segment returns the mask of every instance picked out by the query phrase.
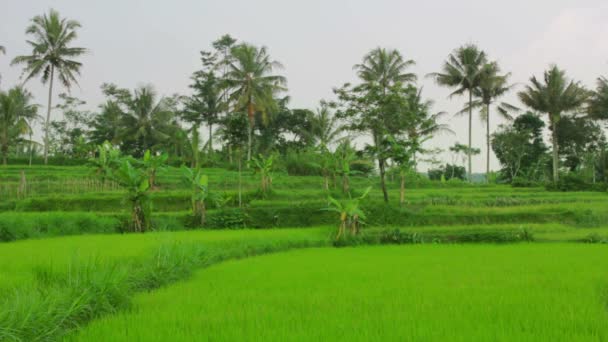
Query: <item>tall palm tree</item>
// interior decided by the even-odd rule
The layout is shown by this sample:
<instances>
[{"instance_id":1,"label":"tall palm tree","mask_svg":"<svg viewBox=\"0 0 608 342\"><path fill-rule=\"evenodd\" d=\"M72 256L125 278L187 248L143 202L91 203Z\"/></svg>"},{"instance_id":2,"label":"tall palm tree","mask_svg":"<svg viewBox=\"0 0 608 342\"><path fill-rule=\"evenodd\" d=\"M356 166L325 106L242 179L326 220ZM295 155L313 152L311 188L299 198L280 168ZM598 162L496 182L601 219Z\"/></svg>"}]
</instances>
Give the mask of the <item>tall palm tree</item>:
<instances>
[{"instance_id":1,"label":"tall palm tree","mask_svg":"<svg viewBox=\"0 0 608 342\"><path fill-rule=\"evenodd\" d=\"M468 152L472 151L472 123L473 97L475 89L479 87L482 77L483 66L487 63L486 53L473 44L468 44L457 49L449 55L442 68L441 72L429 74L429 76L435 79L436 83L442 86L456 88L456 90L450 94L450 97L467 93L469 97L468 104L469 113L468 128ZM468 178L470 182L472 178L472 155L468 153Z\"/></svg>"},{"instance_id":2,"label":"tall palm tree","mask_svg":"<svg viewBox=\"0 0 608 342\"><path fill-rule=\"evenodd\" d=\"M404 71L416 63L412 60L405 60L399 51L392 49L378 48L374 49L364 56L363 63L354 65L354 68L357 72L358 76L365 82L371 84L375 84L381 87L384 94L390 86L398 82L404 83L416 81L416 75Z\"/></svg>"},{"instance_id":3,"label":"tall palm tree","mask_svg":"<svg viewBox=\"0 0 608 342\"><path fill-rule=\"evenodd\" d=\"M545 71L544 75L543 84L534 75L530 80L531 84L526 86L524 91L519 92L518 95L522 103L528 107L536 111L547 114L552 132L553 158L553 180L557 183L559 176L559 151L557 125L563 113L571 112L579 110L586 101L589 96L589 92L578 82L570 81L566 76L565 71L561 70L556 66L552 66L549 70Z\"/></svg>"},{"instance_id":4,"label":"tall palm tree","mask_svg":"<svg viewBox=\"0 0 608 342\"><path fill-rule=\"evenodd\" d=\"M24 83L34 77L42 75L42 84L49 82L49 90L44 142L44 160L46 165L48 160L50 117L52 103L53 83L56 73L59 81L69 90L73 84L78 84L76 76L80 74L81 63L73 59L86 53L87 49L79 47L70 47L77 36L76 30L82 26L78 21L61 18L58 12L51 9L48 14L31 18L31 24L26 30L26 34L32 35L34 39L26 41L32 48L32 55L17 56L13 59L12 64L25 64L24 73L26 75Z\"/></svg>"},{"instance_id":5,"label":"tall palm tree","mask_svg":"<svg viewBox=\"0 0 608 342\"><path fill-rule=\"evenodd\" d=\"M501 97L513 89L513 85L509 84L510 73L501 74L501 70L497 62L489 62L482 67L481 74L481 78L478 87L473 90L473 94L475 98L472 103L466 106L460 113L464 113L470 110L469 105L476 109L480 109L481 118L486 124L486 179L489 180L490 168L490 118L491 106ZM513 119L510 113L518 110L518 108L506 102L499 102L496 108L499 115L504 119L509 120Z\"/></svg>"},{"instance_id":6,"label":"tall palm tree","mask_svg":"<svg viewBox=\"0 0 608 342\"><path fill-rule=\"evenodd\" d=\"M438 121L447 113L445 112L432 112L433 100L424 100L422 97L422 89L418 89L412 88L412 94L407 99L408 112L406 114L406 120L414 120L403 124L408 127L406 132L408 140L413 144L413 153L412 158L414 170L416 170L417 164L417 153L424 152L422 144L437 133L445 133L454 134L447 124L443 124Z\"/></svg>"},{"instance_id":7,"label":"tall palm tree","mask_svg":"<svg viewBox=\"0 0 608 342\"><path fill-rule=\"evenodd\" d=\"M405 70L416 63L412 60L405 60L399 51L392 49L378 48L372 50L364 56L363 63L354 66L360 79L364 82L364 85L372 87L380 87L381 94L385 97L389 88L399 83L415 82L416 78L415 74L406 72ZM386 160L378 153L378 163L380 174L381 185L385 202L388 202L388 193L386 189L385 174ZM378 150L384 139L383 133L373 129L372 132L374 144Z\"/></svg>"},{"instance_id":8,"label":"tall palm tree","mask_svg":"<svg viewBox=\"0 0 608 342\"><path fill-rule=\"evenodd\" d=\"M271 59L265 47L259 48L255 46L243 43L235 46L231 48L231 52L232 58L227 61L228 65L225 81L227 87L231 90L228 97L234 105L234 111L246 110L249 124L247 145L247 160L251 160L252 140L252 136L255 123L255 112L265 113L275 106L274 94L287 89L285 87L287 82L285 77L273 74L274 70L283 66L280 63Z\"/></svg>"},{"instance_id":9,"label":"tall palm tree","mask_svg":"<svg viewBox=\"0 0 608 342\"><path fill-rule=\"evenodd\" d=\"M31 132L31 121L37 118L37 105L31 103L33 98L31 94L20 87L16 87L4 92L0 90L0 145L2 153L3 164L7 166L7 161L10 144L23 135Z\"/></svg>"}]
</instances>

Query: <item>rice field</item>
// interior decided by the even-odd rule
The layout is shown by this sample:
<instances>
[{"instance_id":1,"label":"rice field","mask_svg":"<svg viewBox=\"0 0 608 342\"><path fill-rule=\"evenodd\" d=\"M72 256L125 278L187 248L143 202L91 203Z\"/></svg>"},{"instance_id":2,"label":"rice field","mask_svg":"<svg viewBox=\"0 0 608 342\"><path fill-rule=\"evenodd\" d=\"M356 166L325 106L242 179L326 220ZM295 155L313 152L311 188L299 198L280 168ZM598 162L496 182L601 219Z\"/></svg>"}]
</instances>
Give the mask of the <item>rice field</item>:
<instances>
[{"instance_id":1,"label":"rice field","mask_svg":"<svg viewBox=\"0 0 608 342\"><path fill-rule=\"evenodd\" d=\"M152 193L154 230L143 234L124 234L123 225L129 214L120 188L95 183L87 167L33 167L27 170L28 191L17 196L21 167L0 169L0 341L193 341L377 340L458 341L608 341L608 210L607 192L551 192L541 188L514 188L504 185L417 182L406 190L406 204L398 206L398 182L388 179L390 205L383 204L377 178L353 177L351 187L355 193L370 185L374 188L362 206L368 216L361 237L338 245L334 240L338 216L322 209L327 206L327 195L342 196L339 189L323 190L321 177L273 176L273 190L267 197L258 196L259 179L248 173L243 178L242 206L237 201L238 174L230 170L208 169L211 191L228 198L222 206L210 204L205 228L190 226L190 196L173 167L158 176L159 189Z\"/></svg>"},{"instance_id":2,"label":"rice field","mask_svg":"<svg viewBox=\"0 0 608 342\"><path fill-rule=\"evenodd\" d=\"M523 244L503 246L487 245L442 245L394 246L301 250L223 263L198 272L192 279L158 291L137 295L132 310L97 320L70 340L77 341L186 341L200 340L221 341L466 341L605 341L608 337L608 248L601 245Z\"/></svg>"}]
</instances>

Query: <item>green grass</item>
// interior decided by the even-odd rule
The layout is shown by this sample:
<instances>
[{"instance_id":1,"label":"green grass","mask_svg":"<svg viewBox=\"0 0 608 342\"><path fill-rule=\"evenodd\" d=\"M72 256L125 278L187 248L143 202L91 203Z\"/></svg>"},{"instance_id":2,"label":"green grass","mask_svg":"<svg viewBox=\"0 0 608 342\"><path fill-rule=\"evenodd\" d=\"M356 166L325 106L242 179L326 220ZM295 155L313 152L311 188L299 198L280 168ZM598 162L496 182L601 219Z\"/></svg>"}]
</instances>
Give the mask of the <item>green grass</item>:
<instances>
[{"instance_id":1,"label":"green grass","mask_svg":"<svg viewBox=\"0 0 608 342\"><path fill-rule=\"evenodd\" d=\"M309 341L314 340L373 341L600 341L608 339L608 258L608 247L603 245L520 244L516 245L424 245L401 247L375 247L303 250L229 262L199 271L193 279L155 292L138 294L132 310L98 320L78 334L74 341L190 341L197 340L230 341Z\"/></svg>"}]
</instances>

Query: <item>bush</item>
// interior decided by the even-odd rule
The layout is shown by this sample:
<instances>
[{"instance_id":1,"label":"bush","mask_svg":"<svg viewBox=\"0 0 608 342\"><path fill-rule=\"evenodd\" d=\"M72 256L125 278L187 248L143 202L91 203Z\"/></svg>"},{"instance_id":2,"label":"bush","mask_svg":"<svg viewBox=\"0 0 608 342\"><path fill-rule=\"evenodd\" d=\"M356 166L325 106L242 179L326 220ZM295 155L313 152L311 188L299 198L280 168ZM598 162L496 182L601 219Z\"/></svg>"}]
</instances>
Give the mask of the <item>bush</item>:
<instances>
[{"instance_id":1,"label":"bush","mask_svg":"<svg viewBox=\"0 0 608 342\"><path fill-rule=\"evenodd\" d=\"M321 171L319 167L315 162L317 159L317 155L313 153L302 151L301 152L297 151L290 150L281 158L279 163L282 169L286 170L289 175L306 176L321 176Z\"/></svg>"},{"instance_id":2,"label":"bush","mask_svg":"<svg viewBox=\"0 0 608 342\"><path fill-rule=\"evenodd\" d=\"M570 191L606 191L606 183L597 183L595 184L587 182L584 177L573 173L568 173L560 177L557 183L552 182L545 185L545 188L549 191L561 191L565 192Z\"/></svg>"},{"instance_id":3,"label":"bush","mask_svg":"<svg viewBox=\"0 0 608 342\"><path fill-rule=\"evenodd\" d=\"M539 186L539 183L533 180L528 179L523 177L516 177L511 181L511 185L512 187L523 188L534 187Z\"/></svg>"}]
</instances>

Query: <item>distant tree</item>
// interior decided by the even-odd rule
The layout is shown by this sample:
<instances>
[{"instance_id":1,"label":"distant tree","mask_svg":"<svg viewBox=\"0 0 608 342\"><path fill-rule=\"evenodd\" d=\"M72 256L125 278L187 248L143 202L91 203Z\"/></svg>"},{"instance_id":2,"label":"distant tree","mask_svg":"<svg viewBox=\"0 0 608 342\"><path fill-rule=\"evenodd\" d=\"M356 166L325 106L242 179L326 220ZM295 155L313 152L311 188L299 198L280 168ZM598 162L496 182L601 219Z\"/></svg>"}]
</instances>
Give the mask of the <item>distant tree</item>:
<instances>
[{"instance_id":1,"label":"distant tree","mask_svg":"<svg viewBox=\"0 0 608 342\"><path fill-rule=\"evenodd\" d=\"M0 91L0 147L2 154L3 165L7 165L7 162L10 146L15 143L23 135L32 132L31 123L37 116L37 105L31 103L33 98L32 95L21 87L15 87L7 91Z\"/></svg>"},{"instance_id":2,"label":"distant tree","mask_svg":"<svg viewBox=\"0 0 608 342\"><path fill-rule=\"evenodd\" d=\"M501 97L508 93L512 88L508 81L511 73L502 74L499 66L496 61L485 64L482 68L480 75L481 75L479 86L473 90L475 99L472 103L473 108L480 109L481 117L486 124L486 181L489 181L490 169L490 153L491 149L490 128L490 118L491 106ZM518 110L518 108L506 102L500 102L496 107L498 113L504 119L511 120L513 119L510 113ZM461 113L466 112L470 110L467 105Z\"/></svg>"},{"instance_id":3,"label":"distant tree","mask_svg":"<svg viewBox=\"0 0 608 342\"><path fill-rule=\"evenodd\" d=\"M247 44L239 44L231 48L231 57L227 62L228 66L225 81L228 88L230 89L229 98L233 105L235 111L245 110L247 114L249 121L248 137L247 142L247 160L251 160L252 146L252 138L255 121L255 113L260 112L264 113L272 108L275 104L274 99L274 95L279 92L285 90L286 79L282 76L272 74L275 69L283 67L279 62L271 60L265 47L260 48Z\"/></svg>"},{"instance_id":4,"label":"distant tree","mask_svg":"<svg viewBox=\"0 0 608 342\"><path fill-rule=\"evenodd\" d=\"M557 183L559 176L559 146L557 125L563 113L575 112L579 110L589 97L589 93L577 82L569 81L564 71L559 69L557 66L552 66L547 72L545 70L543 84L534 75L530 80L531 84L526 86L525 90L518 93L520 100L529 108L539 112L547 114L552 132L553 156L553 181Z\"/></svg>"},{"instance_id":5,"label":"distant tree","mask_svg":"<svg viewBox=\"0 0 608 342\"><path fill-rule=\"evenodd\" d=\"M408 143L412 150L412 166L415 171L417 164L417 154L431 152L423 149L423 143L437 134L444 133L454 133L447 124L443 124L439 123L440 118L446 114L445 112L432 112L433 101L422 99L422 89L418 89L413 86L409 86L410 93L407 99L407 104L408 110L406 114L404 125L407 127L406 132Z\"/></svg>"},{"instance_id":6,"label":"distant tree","mask_svg":"<svg viewBox=\"0 0 608 342\"><path fill-rule=\"evenodd\" d=\"M373 150L379 166L381 185L385 202L389 202L385 179L386 169L386 162L389 157L385 152L386 148L385 141L388 136L396 136L402 133L405 127L401 126L403 117L402 113L407 109L407 89L402 84L415 81L417 76L405 70L415 63L411 60L405 60L397 50L389 50L377 47L364 56L362 63L353 66L362 83L354 87L346 83L342 88L334 90L343 106L337 113L337 117L350 120L348 128L353 131L365 132L371 135L373 143Z\"/></svg>"},{"instance_id":7,"label":"distant tree","mask_svg":"<svg viewBox=\"0 0 608 342\"><path fill-rule=\"evenodd\" d=\"M542 174L547 148L543 141L542 132L545 125L541 119L533 113L529 112L517 117L512 124L500 126L498 131L493 133L491 141L493 150L502 167L501 172L501 177L505 180L509 182L518 177L526 178L528 181L539 180Z\"/></svg>"},{"instance_id":8,"label":"distant tree","mask_svg":"<svg viewBox=\"0 0 608 342\"><path fill-rule=\"evenodd\" d=\"M428 169L428 176L430 180L440 181L454 179L466 180L467 172L465 167L452 164L448 164L440 166L439 168L433 169Z\"/></svg>"},{"instance_id":9,"label":"distant tree","mask_svg":"<svg viewBox=\"0 0 608 342\"><path fill-rule=\"evenodd\" d=\"M363 57L363 62L354 66L354 68L357 72L358 77L368 85L375 85L380 87L382 93L386 93L387 90L396 83L403 83L414 82L417 78L415 74L406 72L406 69L416 64L413 60L405 60L401 53L396 50L381 48L375 48Z\"/></svg>"},{"instance_id":10,"label":"distant tree","mask_svg":"<svg viewBox=\"0 0 608 342\"><path fill-rule=\"evenodd\" d=\"M591 95L589 100L588 113L591 118L598 120L608 120L608 79L604 77L600 77L597 81L596 89Z\"/></svg>"},{"instance_id":11,"label":"distant tree","mask_svg":"<svg viewBox=\"0 0 608 342\"><path fill-rule=\"evenodd\" d=\"M456 49L453 53L449 55L447 60L444 64L441 72L429 74L440 85L455 88L457 89L449 96L462 95L467 92L469 97L468 104L469 120L468 137L468 151L473 151L472 144L472 121L473 99L475 90L480 86L483 76L483 70L484 66L487 62L486 54L475 45L469 44ZM468 180L472 181L472 156L468 154Z\"/></svg>"},{"instance_id":12,"label":"distant tree","mask_svg":"<svg viewBox=\"0 0 608 342\"><path fill-rule=\"evenodd\" d=\"M25 64L24 72L26 76L24 82L41 74L43 84L49 81L49 92L45 127L44 150L44 161L46 165L48 161L50 118L52 105L53 83L56 72L59 81L69 90L73 84L78 84L76 76L80 74L81 63L73 59L85 54L87 50L83 48L70 46L77 37L76 30L81 27L79 22L62 18L56 10L50 10L48 14L34 17L31 21L31 25L26 29L26 33L34 37L26 42L32 47L32 55L17 56L13 59L12 64Z\"/></svg>"},{"instance_id":13,"label":"distant tree","mask_svg":"<svg viewBox=\"0 0 608 342\"><path fill-rule=\"evenodd\" d=\"M218 55L210 52L201 51L201 60L203 68L195 72L191 78L193 82L190 87L193 91L192 95L186 99L183 117L186 121L193 123L192 130L198 132L198 128L203 121L208 125L209 132L208 152L210 156L213 152L213 125L217 123L219 115L223 110L225 104L222 98L223 90L221 85L222 81L217 75L219 66Z\"/></svg>"},{"instance_id":14,"label":"distant tree","mask_svg":"<svg viewBox=\"0 0 608 342\"><path fill-rule=\"evenodd\" d=\"M339 121L337 117L331 113L331 109L327 103L321 101L321 103L314 113L310 113L308 120L310 124L309 131L305 133L312 145L322 148L327 148L332 144L336 142L343 131L343 127L339 125Z\"/></svg>"},{"instance_id":15,"label":"distant tree","mask_svg":"<svg viewBox=\"0 0 608 342\"><path fill-rule=\"evenodd\" d=\"M103 84L102 89L107 98L118 106L122 114L120 136L122 150L137 156L142 156L146 150L156 151L175 147L171 139L177 135L179 129L176 117L176 97L159 97L154 89L150 86L142 86L131 92L126 89L119 88L112 84ZM107 109L118 110L114 105Z\"/></svg>"},{"instance_id":16,"label":"distant tree","mask_svg":"<svg viewBox=\"0 0 608 342\"><path fill-rule=\"evenodd\" d=\"M60 102L56 107L62 114L62 119L51 121L49 141L50 146L49 150L56 154L58 153L78 158L85 158L89 156L89 153L95 151L95 145L89 144L86 138L89 134L89 130L91 126L92 114L81 107L87 103L77 98L63 93L59 95Z\"/></svg>"},{"instance_id":17,"label":"distant tree","mask_svg":"<svg viewBox=\"0 0 608 342\"><path fill-rule=\"evenodd\" d=\"M108 100L100 106L100 111L98 114L94 115L91 121L91 130L89 133L89 138L94 145L99 145L106 141L110 142L113 145L118 145L122 142L123 118L124 114L119 104L116 101Z\"/></svg>"},{"instance_id":18,"label":"distant tree","mask_svg":"<svg viewBox=\"0 0 608 342\"><path fill-rule=\"evenodd\" d=\"M464 166L467 159L471 156L480 154L480 149L476 148L470 148L469 146L456 142L454 145L449 148L450 151L456 155L461 157L461 159Z\"/></svg>"},{"instance_id":19,"label":"distant tree","mask_svg":"<svg viewBox=\"0 0 608 342\"><path fill-rule=\"evenodd\" d=\"M594 156L600 152L602 143L605 142L605 136L602 129L591 117L585 116L579 116L563 115L557 124L557 138L559 143L560 149L559 153L561 162L563 159L563 165L571 171L576 171L585 165L585 160Z\"/></svg>"}]
</instances>

